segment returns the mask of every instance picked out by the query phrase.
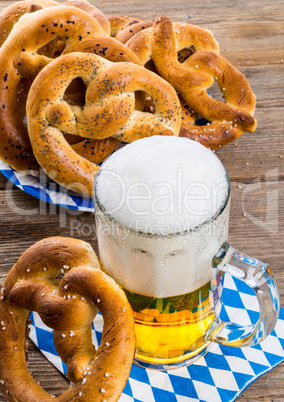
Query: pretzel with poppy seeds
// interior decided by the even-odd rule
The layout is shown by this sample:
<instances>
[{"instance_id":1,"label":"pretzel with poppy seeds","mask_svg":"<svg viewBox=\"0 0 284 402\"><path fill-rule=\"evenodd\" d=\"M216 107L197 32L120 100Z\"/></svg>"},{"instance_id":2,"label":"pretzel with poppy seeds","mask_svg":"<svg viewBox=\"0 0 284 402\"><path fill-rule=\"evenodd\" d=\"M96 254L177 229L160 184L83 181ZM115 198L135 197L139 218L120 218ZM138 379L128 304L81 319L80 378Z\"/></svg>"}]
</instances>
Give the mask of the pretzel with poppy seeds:
<instances>
[{"instance_id":1,"label":"pretzel with poppy seeds","mask_svg":"<svg viewBox=\"0 0 284 402\"><path fill-rule=\"evenodd\" d=\"M72 238L52 237L38 242L25 251L9 273L1 289L0 312L1 319L0 356L0 387L6 401L27 401L42 402L56 399L61 402L70 401L118 401L129 375L134 355L135 341L133 312L120 286L102 271L97 257L89 244ZM59 355L67 365L67 376L74 384L57 398L52 398L33 378L28 370L25 355L25 347L28 317L31 310L37 311L45 324L53 329L54 342ZM103 313L104 325L101 343L97 351L93 347L91 334L92 322L97 313L98 309ZM62 280L56 278L64 273Z\"/></svg>"},{"instance_id":2,"label":"pretzel with poppy seeds","mask_svg":"<svg viewBox=\"0 0 284 402\"><path fill-rule=\"evenodd\" d=\"M256 122L253 116L255 105L255 97L246 78L224 58L218 54L218 47L214 45L213 37L210 38L210 33L200 28L185 24L176 25L165 17L157 17L152 27L143 38L143 33L135 35L127 44L138 56L144 65L151 57L160 75L173 85L180 95L183 112L183 118L180 135L196 140L208 147L215 149L228 143L238 137L246 131L253 132L256 127ZM216 80L225 99L225 102L214 100L206 93ZM196 52L180 63L176 52L190 45L190 41ZM199 126L194 124L199 114L213 124ZM187 116L184 115L187 109Z\"/></svg>"},{"instance_id":3,"label":"pretzel with poppy seeds","mask_svg":"<svg viewBox=\"0 0 284 402\"><path fill-rule=\"evenodd\" d=\"M132 63L112 63L96 55L87 53L70 53L55 59L40 72L33 83L28 96L27 105L27 119L30 138L34 153L40 165L47 175L60 184L84 195L93 195L94 178L99 166L79 156L63 137L62 133L66 132L92 140L113 137L120 141L129 142L148 136L157 135L179 135L181 120L179 101L174 89L166 81L145 69ZM72 80L80 76L87 86L84 107L73 106L64 100L64 93ZM144 91L152 97L156 107L155 115L135 110L135 91Z\"/></svg>"},{"instance_id":4,"label":"pretzel with poppy seeds","mask_svg":"<svg viewBox=\"0 0 284 402\"><path fill-rule=\"evenodd\" d=\"M96 39L88 40L83 42L78 42L69 48L69 53L74 52L78 52L93 53L103 57L108 60L114 62L130 62L141 65L141 63L137 56L129 49L111 37L98 35ZM111 137L103 139L83 139L79 136L66 134L65 137L72 147L75 152L89 161L93 163L98 164L105 160L107 156L111 154L116 148L120 144L119 140ZM67 97L69 101L75 98L74 105L80 106L84 106L84 90L78 91L80 88L77 87L77 94L76 92L72 94L68 93ZM145 102L145 95L138 91L135 94L135 108L138 110L143 110Z\"/></svg>"}]
</instances>

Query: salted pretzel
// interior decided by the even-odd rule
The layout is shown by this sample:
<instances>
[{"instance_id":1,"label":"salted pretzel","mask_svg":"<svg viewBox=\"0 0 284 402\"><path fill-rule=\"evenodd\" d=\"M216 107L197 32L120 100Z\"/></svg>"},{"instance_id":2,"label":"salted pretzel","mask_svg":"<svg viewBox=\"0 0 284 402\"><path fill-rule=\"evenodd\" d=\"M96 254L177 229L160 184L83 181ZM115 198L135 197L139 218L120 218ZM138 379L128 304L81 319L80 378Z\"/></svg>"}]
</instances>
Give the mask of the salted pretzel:
<instances>
[{"instance_id":1,"label":"salted pretzel","mask_svg":"<svg viewBox=\"0 0 284 402\"><path fill-rule=\"evenodd\" d=\"M111 53L113 60L116 55L118 61L129 61L140 63L139 59L126 47L108 35L91 15L75 7L65 6L59 6L46 8L23 16L14 27L11 33L0 50L0 54L2 62L0 66L0 74L3 78L0 82L0 119L1 130L0 158L17 170L27 172L38 170L38 164L33 154L26 127L24 123L26 97L32 81L40 70L52 60L52 55L38 54L38 50L55 40L63 40L66 45L64 53L74 50L74 46L81 51L91 51L90 46L95 43L94 49L101 55L105 54L108 58ZM106 150L104 142L100 148ZM86 144L81 147L83 152Z\"/></svg>"},{"instance_id":2,"label":"salted pretzel","mask_svg":"<svg viewBox=\"0 0 284 402\"><path fill-rule=\"evenodd\" d=\"M133 313L124 293L116 283L101 270L100 264L91 246L87 243L72 238L52 237L40 241L27 249L10 271L1 289L0 312L1 319L0 356L0 387L4 396L7 401L47 401L56 399L60 401L118 401L129 375L134 354L135 342ZM53 334L55 346L61 358L67 365L67 377L75 384L57 398L52 398L33 378L28 370L25 355L25 347L28 317L31 310L38 312L44 323L54 330ZM92 322L99 308L104 318L104 327L100 345L96 352L91 336ZM56 278L65 274L61 280Z\"/></svg>"},{"instance_id":3,"label":"salted pretzel","mask_svg":"<svg viewBox=\"0 0 284 402\"><path fill-rule=\"evenodd\" d=\"M30 138L35 155L40 165L50 178L51 174L55 181L84 195L93 195L93 187L94 177L99 167L79 156L63 138L62 131L88 139L102 139L112 137L127 142L131 142L137 139L157 134L164 135L178 135L180 128L181 120L179 103L175 91L167 82L144 68L131 63L112 63L94 54L76 53L70 53L56 59L43 69L36 78L29 92L27 103L27 118ZM72 106L63 100L64 92L72 80L77 77L81 77L87 87L84 107ZM152 97L156 107L155 115L135 110L135 91L145 91Z\"/></svg>"},{"instance_id":4,"label":"salted pretzel","mask_svg":"<svg viewBox=\"0 0 284 402\"><path fill-rule=\"evenodd\" d=\"M215 149L228 143L247 131L254 132L257 123L253 117L255 106L255 97L246 78L225 59L218 54L218 48L209 32L187 24L172 24L167 17L158 17L155 21L153 27L146 32L135 35L127 44L138 56L144 65L152 59L160 75L173 85L180 95L183 112L183 117L180 135L196 140L209 147ZM213 84L216 80L225 98L225 102L221 102L211 98L206 92ZM180 64L177 55L178 51L191 45L195 52ZM213 124L199 126L194 124L199 114Z\"/></svg>"}]
</instances>

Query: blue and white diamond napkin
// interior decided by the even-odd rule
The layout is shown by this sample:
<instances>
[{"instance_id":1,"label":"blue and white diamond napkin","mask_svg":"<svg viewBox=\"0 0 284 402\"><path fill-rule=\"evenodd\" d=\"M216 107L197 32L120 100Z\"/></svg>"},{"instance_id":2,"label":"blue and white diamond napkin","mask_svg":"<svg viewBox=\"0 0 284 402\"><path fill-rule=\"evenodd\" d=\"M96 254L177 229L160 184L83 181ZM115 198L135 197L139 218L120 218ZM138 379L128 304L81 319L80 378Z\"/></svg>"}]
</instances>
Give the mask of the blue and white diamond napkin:
<instances>
[{"instance_id":1,"label":"blue and white diamond napkin","mask_svg":"<svg viewBox=\"0 0 284 402\"><path fill-rule=\"evenodd\" d=\"M284 360L284 311L281 307L280 317L273 332L260 344L253 347L235 348L214 344L208 353L190 366L173 370L161 371L146 369L133 365L128 381L119 402L192 402L196 401L209 402L225 402L234 401L249 384ZM226 274L223 295L223 302L222 319L227 321L232 320L237 323L248 325L256 322L259 316L257 301L251 290L244 284L238 280ZM52 330L44 325L36 313L31 313L32 323L30 337L50 362L64 374L66 374L66 366L61 360L54 348ZM95 320L92 333L93 337L93 342L96 347L99 345L103 328L103 319L99 313Z\"/></svg>"},{"instance_id":2,"label":"blue and white diamond napkin","mask_svg":"<svg viewBox=\"0 0 284 402\"><path fill-rule=\"evenodd\" d=\"M68 189L61 186L49 179L41 169L38 177L19 172L12 168L1 160L0 163L0 170L5 177L9 180L8 184L12 183L25 192L45 202L70 209L83 211L94 212L94 203L92 198L85 198L68 190Z\"/></svg>"}]
</instances>

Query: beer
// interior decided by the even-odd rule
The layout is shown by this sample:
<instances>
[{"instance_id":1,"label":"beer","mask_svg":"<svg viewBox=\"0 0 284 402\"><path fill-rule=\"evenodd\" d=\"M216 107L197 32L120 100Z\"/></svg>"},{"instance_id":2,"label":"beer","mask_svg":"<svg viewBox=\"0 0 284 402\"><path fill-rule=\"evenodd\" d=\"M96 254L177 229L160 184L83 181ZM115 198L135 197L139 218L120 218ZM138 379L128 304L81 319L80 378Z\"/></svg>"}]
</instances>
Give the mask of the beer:
<instances>
[{"instance_id":1,"label":"beer","mask_svg":"<svg viewBox=\"0 0 284 402\"><path fill-rule=\"evenodd\" d=\"M136 358L149 363L169 364L172 362L177 363L196 355L197 351L203 350L207 343L205 335L215 319L215 311L214 300L220 300L221 284L221 278L219 274L213 280L200 288L188 294L175 296L167 298L157 298L131 293L125 289L126 294L134 312L136 337L137 335Z\"/></svg>"},{"instance_id":2,"label":"beer","mask_svg":"<svg viewBox=\"0 0 284 402\"><path fill-rule=\"evenodd\" d=\"M228 237L229 195L229 182L225 169L214 153L201 145L186 138L156 136L136 141L113 154L103 164L96 178L95 191L97 230L100 257L104 270L122 286L134 311L137 342L136 359L147 364L177 364L198 355L207 345L206 335L215 319L216 311L220 311L220 300L222 288L222 277L212 269L212 259Z\"/></svg>"}]
</instances>

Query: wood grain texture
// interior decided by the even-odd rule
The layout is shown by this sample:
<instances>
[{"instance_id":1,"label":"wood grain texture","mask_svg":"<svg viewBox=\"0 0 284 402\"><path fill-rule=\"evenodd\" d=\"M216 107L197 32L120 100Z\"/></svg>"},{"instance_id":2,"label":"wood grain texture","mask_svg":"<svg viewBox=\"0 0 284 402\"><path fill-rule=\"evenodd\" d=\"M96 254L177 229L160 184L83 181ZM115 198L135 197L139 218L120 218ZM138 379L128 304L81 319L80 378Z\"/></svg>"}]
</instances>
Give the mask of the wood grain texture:
<instances>
[{"instance_id":1,"label":"wood grain texture","mask_svg":"<svg viewBox=\"0 0 284 402\"><path fill-rule=\"evenodd\" d=\"M247 0L207 0L201 1L168 0L144 1L98 0L95 5L108 15L121 14L148 19L152 19L158 15L166 15L176 21L184 21L212 30L220 44L221 54L234 64L246 75L257 98L256 118L258 122L258 128L254 134L245 134L237 140L235 144L230 144L216 152L228 170L232 184L232 193L230 227L230 242L236 247L247 253L270 263L279 285L282 300L284 300L284 107L284 0L259 1ZM10 184L1 174L0 176L0 283L2 283L9 270L25 249L41 238L56 235L70 236L88 241L96 248L94 217L89 213L77 213L42 203ZM238 402L264 401L279 402L284 400L284 364L281 364L249 386L239 398ZM29 367L37 379L48 392L58 396L69 384L42 355L33 344L29 341ZM11 1L0 1L0 10L9 5ZM5 400L0 395L0 402Z\"/></svg>"}]
</instances>

